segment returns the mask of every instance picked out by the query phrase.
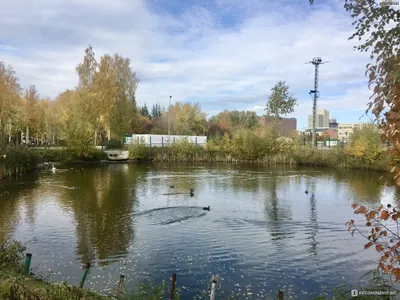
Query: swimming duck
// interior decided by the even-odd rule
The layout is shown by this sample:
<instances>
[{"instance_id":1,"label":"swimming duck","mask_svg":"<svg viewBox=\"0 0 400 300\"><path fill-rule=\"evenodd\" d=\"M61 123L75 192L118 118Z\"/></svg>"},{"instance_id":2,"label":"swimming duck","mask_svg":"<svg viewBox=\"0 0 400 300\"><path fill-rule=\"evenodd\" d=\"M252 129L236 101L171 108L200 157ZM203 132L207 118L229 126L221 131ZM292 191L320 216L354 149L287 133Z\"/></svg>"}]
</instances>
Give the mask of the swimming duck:
<instances>
[{"instance_id":1,"label":"swimming duck","mask_svg":"<svg viewBox=\"0 0 400 300\"><path fill-rule=\"evenodd\" d=\"M194 196L194 189L191 188L190 191L190 196Z\"/></svg>"},{"instance_id":2,"label":"swimming duck","mask_svg":"<svg viewBox=\"0 0 400 300\"><path fill-rule=\"evenodd\" d=\"M52 166L52 171L55 172L56 170L56 169L54 165L53 163Z\"/></svg>"},{"instance_id":3,"label":"swimming duck","mask_svg":"<svg viewBox=\"0 0 400 300\"><path fill-rule=\"evenodd\" d=\"M206 207L203 207L203 211L204 210L210 211L210 206Z\"/></svg>"},{"instance_id":4,"label":"swimming duck","mask_svg":"<svg viewBox=\"0 0 400 300\"><path fill-rule=\"evenodd\" d=\"M308 194L308 190L307 191L306 189L305 194Z\"/></svg>"}]
</instances>

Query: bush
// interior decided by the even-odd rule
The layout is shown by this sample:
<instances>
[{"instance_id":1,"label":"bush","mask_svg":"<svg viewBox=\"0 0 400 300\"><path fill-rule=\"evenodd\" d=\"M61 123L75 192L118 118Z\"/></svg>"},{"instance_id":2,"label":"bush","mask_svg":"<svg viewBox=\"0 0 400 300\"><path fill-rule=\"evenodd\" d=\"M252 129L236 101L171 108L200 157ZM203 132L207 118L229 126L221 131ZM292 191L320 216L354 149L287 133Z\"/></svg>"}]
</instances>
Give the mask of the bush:
<instances>
[{"instance_id":1,"label":"bush","mask_svg":"<svg viewBox=\"0 0 400 300\"><path fill-rule=\"evenodd\" d=\"M380 158L382 153L381 136L378 130L374 127L367 127L360 130L355 130L353 134L350 137L350 142L345 149L346 153L352 156L360 159L366 162L372 162Z\"/></svg>"},{"instance_id":2,"label":"bush","mask_svg":"<svg viewBox=\"0 0 400 300\"><path fill-rule=\"evenodd\" d=\"M11 240L10 236L0 232L0 269L10 268L16 270L22 270L23 265L24 251L27 249L19 242Z\"/></svg>"},{"instance_id":3,"label":"bush","mask_svg":"<svg viewBox=\"0 0 400 300\"><path fill-rule=\"evenodd\" d=\"M123 149L124 147L124 141L122 140L112 139L105 144L105 149Z\"/></svg>"},{"instance_id":4,"label":"bush","mask_svg":"<svg viewBox=\"0 0 400 300\"><path fill-rule=\"evenodd\" d=\"M4 149L3 150L0 157L0 178L9 177L19 175L24 173L34 168L37 164L39 160L38 156L33 153L29 148L23 145L17 146L11 146Z\"/></svg>"},{"instance_id":5,"label":"bush","mask_svg":"<svg viewBox=\"0 0 400 300\"><path fill-rule=\"evenodd\" d=\"M142 160L146 160L150 159L150 151L149 146L146 145L143 137L142 139L141 137L140 141L135 141L131 143L128 147L129 153L129 158L132 159Z\"/></svg>"}]
</instances>

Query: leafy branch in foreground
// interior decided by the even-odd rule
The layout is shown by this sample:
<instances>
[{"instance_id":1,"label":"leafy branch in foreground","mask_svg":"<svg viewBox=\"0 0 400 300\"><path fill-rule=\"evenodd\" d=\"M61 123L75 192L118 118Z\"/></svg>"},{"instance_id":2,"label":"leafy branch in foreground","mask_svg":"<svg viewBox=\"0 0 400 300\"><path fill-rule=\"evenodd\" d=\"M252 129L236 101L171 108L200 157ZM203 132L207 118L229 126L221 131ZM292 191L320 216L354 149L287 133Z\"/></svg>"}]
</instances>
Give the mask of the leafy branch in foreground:
<instances>
[{"instance_id":1,"label":"leafy branch in foreground","mask_svg":"<svg viewBox=\"0 0 400 300\"><path fill-rule=\"evenodd\" d=\"M370 242L364 245L364 249L367 249L375 245L375 249L382 255L378 263L378 267L383 270L384 274L389 274L391 279L394 277L394 282L398 282L400 279L400 235L399 224L400 212L395 208L391 208L389 203L385 209L382 204L376 209L368 209L364 206L360 206L357 204L353 204L354 213L364 215L366 220L366 226L370 228L368 237L355 224L354 219L346 223L349 232L353 235L356 230Z\"/></svg>"}]
</instances>

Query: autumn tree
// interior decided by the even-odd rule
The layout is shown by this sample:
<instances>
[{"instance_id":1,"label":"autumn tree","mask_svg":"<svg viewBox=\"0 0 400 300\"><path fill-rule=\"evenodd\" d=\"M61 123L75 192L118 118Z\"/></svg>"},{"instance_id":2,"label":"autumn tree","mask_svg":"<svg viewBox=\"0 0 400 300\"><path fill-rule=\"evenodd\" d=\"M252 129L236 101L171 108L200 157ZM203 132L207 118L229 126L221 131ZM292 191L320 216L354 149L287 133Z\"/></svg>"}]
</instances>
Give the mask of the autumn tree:
<instances>
[{"instance_id":1,"label":"autumn tree","mask_svg":"<svg viewBox=\"0 0 400 300\"><path fill-rule=\"evenodd\" d=\"M84 61L77 66L76 70L79 77L79 84L77 90L78 100L86 116L86 120L90 129L93 133L93 142L96 146L99 135L106 131L108 141L113 137L117 139L122 138L129 129L133 121L138 118L138 112L136 106L135 94L138 84L138 79L130 66L130 60L117 54L112 56L107 54L101 57L99 64L96 59L91 45L85 51Z\"/></svg>"},{"instance_id":2,"label":"autumn tree","mask_svg":"<svg viewBox=\"0 0 400 300\"><path fill-rule=\"evenodd\" d=\"M266 112L268 117L280 118L281 115L286 115L294 112L294 108L296 104L297 99L289 94L289 87L284 81L280 81L271 89L272 93L270 96L266 106Z\"/></svg>"},{"instance_id":3,"label":"autumn tree","mask_svg":"<svg viewBox=\"0 0 400 300\"><path fill-rule=\"evenodd\" d=\"M69 109L79 107L85 117L80 121L86 124L76 128L85 128L85 132L88 130L94 132L93 136L94 144L97 145L97 135L101 118L101 112L102 106L98 104L99 99L99 95L96 91L95 82L98 65L98 63L95 58L95 53L90 45L85 51L85 54L83 62L77 65L76 69L79 79L79 83L77 89L77 97L75 107L70 104ZM67 137L74 137L68 134ZM76 121L78 116L74 116ZM78 133L77 137L82 135ZM71 121L72 117L67 120ZM85 141L89 141L87 138Z\"/></svg>"},{"instance_id":4,"label":"autumn tree","mask_svg":"<svg viewBox=\"0 0 400 300\"><path fill-rule=\"evenodd\" d=\"M136 74L131 68L129 58L124 58L118 54L114 54L113 59L113 63L115 75L116 91L114 98L114 104L111 108L111 113L110 128L114 137L118 139L123 138L129 128L129 124L138 118L138 111L136 105L135 93L138 86L139 80L136 75Z\"/></svg>"},{"instance_id":5,"label":"autumn tree","mask_svg":"<svg viewBox=\"0 0 400 300\"><path fill-rule=\"evenodd\" d=\"M11 136L13 130L19 130L23 119L22 103L20 98L21 88L15 73L11 66L7 66L4 62L0 62L0 145L3 146L5 141L5 137L7 133Z\"/></svg>"},{"instance_id":6,"label":"autumn tree","mask_svg":"<svg viewBox=\"0 0 400 300\"><path fill-rule=\"evenodd\" d=\"M369 52L373 63L367 65L367 72L369 79L369 87L373 89L366 111L374 114L376 123L381 130L383 140L390 139L395 146L398 155L400 151L400 12L388 3L379 3L374 0L344 0L344 7L354 20L355 32L348 40L357 38L361 43L354 48L362 52ZM385 222L394 221L399 229L398 221L400 213L389 205L385 208L381 205L375 210L370 210L355 203L353 207L356 214L363 214L366 218L366 225L371 227L370 234L366 237L369 241L364 248L368 248L375 245L377 251L383 253L378 266L385 272L395 276L396 281L400 280L400 268L398 264L400 260L399 250L400 246L400 233L390 229ZM396 184L400 186L400 174L399 161L395 158L392 170L395 174ZM355 225L352 219L348 224L350 230L361 232ZM309 0L311 4L315 1Z\"/></svg>"},{"instance_id":7,"label":"autumn tree","mask_svg":"<svg viewBox=\"0 0 400 300\"><path fill-rule=\"evenodd\" d=\"M216 123L229 130L249 129L253 129L257 128L259 123L259 119L256 113L252 111L241 111L235 110L231 111L225 110L209 119L210 123Z\"/></svg>"},{"instance_id":8,"label":"autumn tree","mask_svg":"<svg viewBox=\"0 0 400 300\"><path fill-rule=\"evenodd\" d=\"M39 100L39 94L35 86L31 85L25 92L25 106L26 110L25 114L26 132L25 138L27 143L31 142L35 137L36 132L38 128L38 124L40 116L37 108L37 104Z\"/></svg>"}]
</instances>

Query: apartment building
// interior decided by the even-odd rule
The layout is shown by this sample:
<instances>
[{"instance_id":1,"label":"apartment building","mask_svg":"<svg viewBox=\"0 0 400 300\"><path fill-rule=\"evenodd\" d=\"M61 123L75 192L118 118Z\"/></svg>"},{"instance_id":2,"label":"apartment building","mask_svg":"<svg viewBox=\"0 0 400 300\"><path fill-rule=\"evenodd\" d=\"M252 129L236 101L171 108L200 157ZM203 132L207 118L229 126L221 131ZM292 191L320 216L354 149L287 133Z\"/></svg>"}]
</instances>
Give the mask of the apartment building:
<instances>
[{"instance_id":1,"label":"apartment building","mask_svg":"<svg viewBox=\"0 0 400 300\"><path fill-rule=\"evenodd\" d=\"M344 142L347 142L352 134L353 134L354 130L360 130L364 128L369 126L374 127L375 125L367 123L353 123L349 124L338 124L338 139Z\"/></svg>"},{"instance_id":2,"label":"apartment building","mask_svg":"<svg viewBox=\"0 0 400 300\"><path fill-rule=\"evenodd\" d=\"M317 109L316 112L316 128L329 128L329 111L328 111L324 109ZM312 128L313 126L313 115L309 115L308 118L308 128Z\"/></svg>"}]
</instances>

